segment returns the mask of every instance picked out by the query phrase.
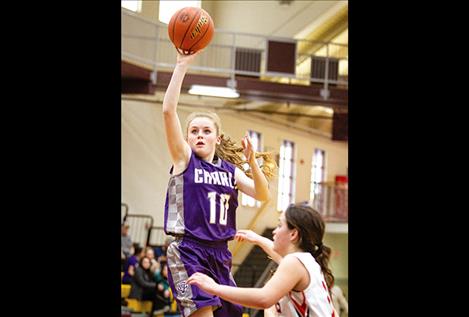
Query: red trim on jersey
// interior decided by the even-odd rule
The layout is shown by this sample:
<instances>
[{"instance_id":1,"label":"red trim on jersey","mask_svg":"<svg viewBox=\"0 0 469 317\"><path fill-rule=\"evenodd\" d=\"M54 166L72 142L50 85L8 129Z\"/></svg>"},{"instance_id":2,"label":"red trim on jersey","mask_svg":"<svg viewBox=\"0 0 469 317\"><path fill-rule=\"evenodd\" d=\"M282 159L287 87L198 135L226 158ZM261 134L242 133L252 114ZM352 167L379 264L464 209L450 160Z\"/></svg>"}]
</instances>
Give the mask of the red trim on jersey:
<instances>
[{"instance_id":1,"label":"red trim on jersey","mask_svg":"<svg viewBox=\"0 0 469 317\"><path fill-rule=\"evenodd\" d=\"M289 297L292 302L293 303L296 310L302 317L308 317L309 315L309 310L306 302L306 298L303 291L301 293L303 297L302 303L301 305L291 296L291 292L289 292Z\"/></svg>"}]
</instances>

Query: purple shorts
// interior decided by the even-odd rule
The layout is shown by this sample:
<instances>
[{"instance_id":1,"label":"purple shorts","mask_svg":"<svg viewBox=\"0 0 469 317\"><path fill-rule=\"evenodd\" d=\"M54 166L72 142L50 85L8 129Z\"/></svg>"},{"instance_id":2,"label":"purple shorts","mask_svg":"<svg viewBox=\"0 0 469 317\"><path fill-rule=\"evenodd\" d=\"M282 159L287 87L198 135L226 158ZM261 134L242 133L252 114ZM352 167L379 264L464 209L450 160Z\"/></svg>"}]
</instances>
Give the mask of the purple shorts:
<instances>
[{"instance_id":1,"label":"purple shorts","mask_svg":"<svg viewBox=\"0 0 469 317\"><path fill-rule=\"evenodd\" d=\"M169 245L167 250L168 276L169 283L182 315L182 316L187 317L199 309L206 306L213 306L214 310L214 317L241 317L243 311L242 306L228 302L216 296L207 293L194 286L189 285L185 282L193 273L198 272L206 274L214 279L217 283L225 285L236 286L236 285L231 273L231 253L228 248L226 242L204 242L195 240L187 237L178 238Z\"/></svg>"}]
</instances>

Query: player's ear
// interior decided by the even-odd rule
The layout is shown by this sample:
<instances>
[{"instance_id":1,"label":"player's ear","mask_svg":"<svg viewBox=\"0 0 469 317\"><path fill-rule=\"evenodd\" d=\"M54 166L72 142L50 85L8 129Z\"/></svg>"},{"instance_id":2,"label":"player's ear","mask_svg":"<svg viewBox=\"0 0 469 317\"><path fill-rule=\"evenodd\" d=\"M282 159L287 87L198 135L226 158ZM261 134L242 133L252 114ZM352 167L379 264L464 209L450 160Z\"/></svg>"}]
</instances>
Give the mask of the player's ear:
<instances>
[{"instance_id":1,"label":"player's ear","mask_svg":"<svg viewBox=\"0 0 469 317\"><path fill-rule=\"evenodd\" d=\"M218 135L220 136L217 136L216 144L219 145L221 144L222 140L222 135Z\"/></svg>"},{"instance_id":2,"label":"player's ear","mask_svg":"<svg viewBox=\"0 0 469 317\"><path fill-rule=\"evenodd\" d=\"M299 233L297 229L295 228L290 231L290 241L292 241L292 243L297 243L295 242L299 241Z\"/></svg>"}]
</instances>

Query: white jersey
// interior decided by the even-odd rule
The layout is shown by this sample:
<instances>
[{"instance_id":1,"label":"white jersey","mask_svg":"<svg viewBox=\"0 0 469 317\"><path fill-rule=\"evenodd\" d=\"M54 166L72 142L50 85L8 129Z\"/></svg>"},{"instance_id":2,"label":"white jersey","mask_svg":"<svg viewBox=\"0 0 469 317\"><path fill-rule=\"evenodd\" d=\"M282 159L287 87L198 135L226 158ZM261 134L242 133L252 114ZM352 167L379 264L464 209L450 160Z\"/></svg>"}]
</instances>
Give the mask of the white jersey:
<instances>
[{"instance_id":1,"label":"white jersey","mask_svg":"<svg viewBox=\"0 0 469 317\"><path fill-rule=\"evenodd\" d=\"M320 266L309 252L297 252L291 254L299 259L308 271L310 279L310 283L305 290L300 292L290 291L288 295L284 296L275 306L279 317L335 317L337 316L333 308L330 296Z\"/></svg>"}]
</instances>

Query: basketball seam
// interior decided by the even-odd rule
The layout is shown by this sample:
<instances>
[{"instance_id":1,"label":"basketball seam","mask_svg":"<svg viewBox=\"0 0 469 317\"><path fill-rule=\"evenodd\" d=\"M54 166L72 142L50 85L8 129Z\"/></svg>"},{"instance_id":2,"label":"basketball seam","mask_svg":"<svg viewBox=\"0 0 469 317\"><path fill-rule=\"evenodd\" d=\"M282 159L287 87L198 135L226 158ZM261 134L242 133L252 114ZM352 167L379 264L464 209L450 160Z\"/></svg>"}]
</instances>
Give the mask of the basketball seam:
<instances>
[{"instance_id":1,"label":"basketball seam","mask_svg":"<svg viewBox=\"0 0 469 317\"><path fill-rule=\"evenodd\" d=\"M201 36L189 49L189 51L203 38L210 28L210 21L209 24L205 31Z\"/></svg>"},{"instance_id":2,"label":"basketball seam","mask_svg":"<svg viewBox=\"0 0 469 317\"><path fill-rule=\"evenodd\" d=\"M194 21L196 16L195 14L194 17L192 21L190 23L188 29L187 27L186 33L185 33L179 46L180 49L185 50L180 46L182 46L182 42L183 43L188 31L189 31L190 27ZM200 19L200 15L203 13L200 11L199 11L199 17Z\"/></svg>"},{"instance_id":3,"label":"basketball seam","mask_svg":"<svg viewBox=\"0 0 469 317\"><path fill-rule=\"evenodd\" d=\"M180 15L182 11L183 11L185 10L180 10L177 14L174 21L172 31L172 38L174 41L174 36L176 23L179 15Z\"/></svg>"}]
</instances>

